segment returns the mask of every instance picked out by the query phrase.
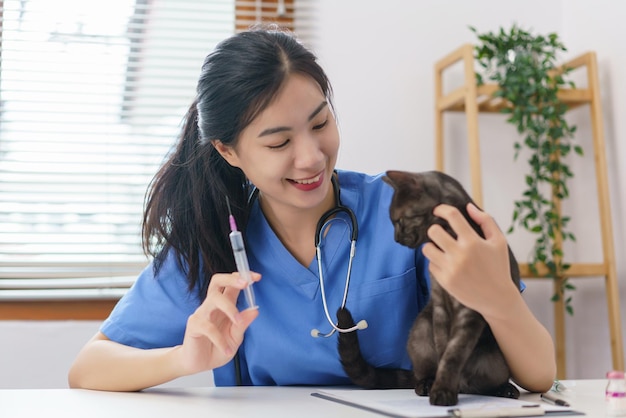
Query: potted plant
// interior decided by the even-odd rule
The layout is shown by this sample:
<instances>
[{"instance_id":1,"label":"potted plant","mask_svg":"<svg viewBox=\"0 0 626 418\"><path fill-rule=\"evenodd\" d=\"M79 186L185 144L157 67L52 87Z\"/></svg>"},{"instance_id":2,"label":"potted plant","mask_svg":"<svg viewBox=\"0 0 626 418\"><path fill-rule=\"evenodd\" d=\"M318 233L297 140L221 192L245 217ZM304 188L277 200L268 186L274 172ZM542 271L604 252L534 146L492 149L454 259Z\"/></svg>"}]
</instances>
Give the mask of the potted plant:
<instances>
[{"instance_id":1,"label":"potted plant","mask_svg":"<svg viewBox=\"0 0 626 418\"><path fill-rule=\"evenodd\" d=\"M497 84L499 88L493 95L506 101L507 105L501 111L508 115L507 121L515 126L520 136L514 143L516 161L522 151L526 150L528 169L525 179L526 187L520 199L515 201L511 227L507 232L512 233L517 225L536 237L529 261L529 268L537 276L540 269L547 270L546 276L559 280L561 285L552 297L553 302L563 298L565 308L569 315L573 314L571 299L566 293L575 289L564 274L570 266L563 261L563 241L568 240L576 241L574 234L565 230L570 218L561 214L561 201L569 196L567 180L574 176L564 159L572 150L580 155L584 154L582 148L571 143L577 127L568 124L565 118L567 106L558 99L557 91L564 86L574 87L574 82L564 80L569 69L557 70L556 61L558 52L567 51L554 32L546 36L531 34L514 24L508 32L502 28L497 32L479 33L473 26L469 29L477 35L479 42L475 48L475 59L485 74L476 73L478 85L483 84L486 79Z\"/></svg>"}]
</instances>

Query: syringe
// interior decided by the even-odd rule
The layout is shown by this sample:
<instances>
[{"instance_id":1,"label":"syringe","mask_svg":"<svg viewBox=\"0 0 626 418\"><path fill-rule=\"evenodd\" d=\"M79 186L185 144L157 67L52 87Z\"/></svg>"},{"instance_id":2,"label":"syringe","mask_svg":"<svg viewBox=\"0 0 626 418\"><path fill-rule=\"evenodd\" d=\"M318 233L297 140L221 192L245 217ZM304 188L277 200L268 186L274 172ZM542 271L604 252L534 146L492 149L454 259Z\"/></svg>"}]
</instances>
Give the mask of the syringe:
<instances>
[{"instance_id":1,"label":"syringe","mask_svg":"<svg viewBox=\"0 0 626 418\"><path fill-rule=\"evenodd\" d=\"M237 230L237 226L233 215L232 214L228 197L226 198L229 214L229 221L231 232L229 236L237 268L240 275L248 284L243 290L247 302L248 308L257 308L254 293L252 287L252 282L248 260L241 232Z\"/></svg>"}]
</instances>

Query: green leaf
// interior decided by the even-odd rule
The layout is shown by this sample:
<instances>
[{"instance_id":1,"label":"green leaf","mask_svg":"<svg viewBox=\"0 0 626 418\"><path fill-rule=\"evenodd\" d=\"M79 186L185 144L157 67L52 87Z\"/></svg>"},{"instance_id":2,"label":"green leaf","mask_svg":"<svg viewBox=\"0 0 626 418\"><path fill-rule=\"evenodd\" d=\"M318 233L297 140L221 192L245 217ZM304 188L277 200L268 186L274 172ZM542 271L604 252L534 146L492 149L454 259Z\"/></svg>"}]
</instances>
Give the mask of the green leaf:
<instances>
[{"instance_id":1,"label":"green leaf","mask_svg":"<svg viewBox=\"0 0 626 418\"><path fill-rule=\"evenodd\" d=\"M532 176L528 175L526 175L526 183L529 187L530 186L534 183L534 178Z\"/></svg>"},{"instance_id":2,"label":"green leaf","mask_svg":"<svg viewBox=\"0 0 626 418\"><path fill-rule=\"evenodd\" d=\"M568 106L560 101L557 94L562 87L576 88L574 82L569 79L572 68L566 68L560 73L555 73L558 53L567 50L556 33L534 34L515 24L508 28L501 27L495 32L480 33L474 26L469 27L479 41L475 48L479 66L491 72L490 80L499 84L496 96L508 101L511 105L501 109L501 113L506 115L506 122L513 126L520 136L513 139L514 161L521 155L527 155L527 171L524 178L526 189L521 192L522 198L515 201L511 225L507 232L512 233L517 225L534 235L535 241L529 265L532 272L537 275L535 263L540 262L546 265L549 271L546 277L551 277L570 268L570 264L562 262L564 256L562 248L555 246L556 237L575 242L576 238L571 232L563 231L571 217L561 215L552 199L563 200L569 197L568 181L575 175L567 164L566 158L573 151L578 155L583 155L583 147L571 141L578 128L569 124L565 117ZM567 312L572 313L571 295L565 302ZM575 290L566 280L562 285L564 291ZM509 60L509 50L516 50L514 63ZM552 300L560 300L557 293Z\"/></svg>"}]
</instances>

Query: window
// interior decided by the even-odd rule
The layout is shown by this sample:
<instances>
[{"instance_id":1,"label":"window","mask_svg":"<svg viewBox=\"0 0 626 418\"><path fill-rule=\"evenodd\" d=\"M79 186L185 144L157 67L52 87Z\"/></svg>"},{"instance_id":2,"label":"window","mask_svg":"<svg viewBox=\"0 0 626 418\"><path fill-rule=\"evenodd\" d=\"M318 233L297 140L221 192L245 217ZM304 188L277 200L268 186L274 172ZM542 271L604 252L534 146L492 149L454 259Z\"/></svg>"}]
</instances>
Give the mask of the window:
<instances>
[{"instance_id":1,"label":"window","mask_svg":"<svg viewBox=\"0 0 626 418\"><path fill-rule=\"evenodd\" d=\"M0 0L0 305L16 302L118 299L148 261L142 251L140 239L143 201L147 185L177 137L182 119L195 94L195 86L203 58L221 39L260 20L277 20L281 25L293 28L293 0L249 1L219 0L111 0L104 2L78 0Z\"/></svg>"}]
</instances>

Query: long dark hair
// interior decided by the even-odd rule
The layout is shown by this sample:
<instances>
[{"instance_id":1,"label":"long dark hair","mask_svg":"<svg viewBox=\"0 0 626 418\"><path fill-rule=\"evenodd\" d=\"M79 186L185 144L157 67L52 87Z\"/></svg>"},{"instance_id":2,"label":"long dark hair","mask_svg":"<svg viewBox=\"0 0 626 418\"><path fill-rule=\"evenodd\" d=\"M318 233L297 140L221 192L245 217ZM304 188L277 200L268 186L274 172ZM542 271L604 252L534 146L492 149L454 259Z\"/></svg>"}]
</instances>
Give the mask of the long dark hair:
<instances>
[{"instance_id":1,"label":"long dark hair","mask_svg":"<svg viewBox=\"0 0 626 418\"><path fill-rule=\"evenodd\" d=\"M332 88L324 72L317 62L316 57L291 34L273 27L263 26L237 34L221 42L205 59L197 86L197 96L186 114L182 131L175 147L152 181L147 191L142 233L144 252L154 257L154 268L157 273L169 251L174 250L179 264L186 274L190 290L197 289L203 298L213 273L234 271L236 267L229 243L229 228L226 201L228 199L239 228L245 234L249 210L247 202L251 187L242 171L229 165L213 146L212 141L219 140L225 145L235 146L241 133L272 101L289 75L295 73L307 75L316 81L331 105Z\"/></svg>"}]
</instances>

